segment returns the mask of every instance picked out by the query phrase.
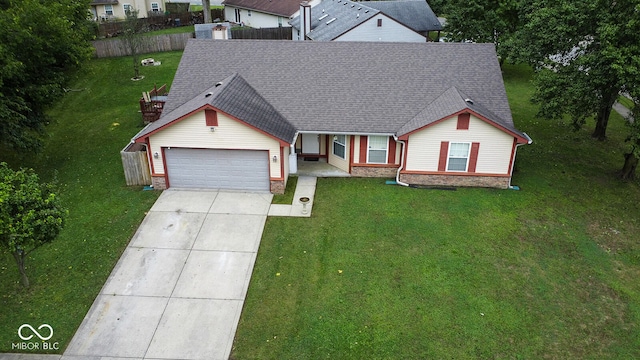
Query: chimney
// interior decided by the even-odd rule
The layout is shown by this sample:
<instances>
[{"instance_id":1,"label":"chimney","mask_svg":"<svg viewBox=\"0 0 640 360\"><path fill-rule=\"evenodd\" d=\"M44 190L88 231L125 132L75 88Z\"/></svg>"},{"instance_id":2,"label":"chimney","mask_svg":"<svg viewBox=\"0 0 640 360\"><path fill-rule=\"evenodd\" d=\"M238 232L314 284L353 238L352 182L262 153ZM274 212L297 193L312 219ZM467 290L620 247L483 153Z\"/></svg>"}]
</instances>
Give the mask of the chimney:
<instances>
[{"instance_id":1,"label":"chimney","mask_svg":"<svg viewBox=\"0 0 640 360\"><path fill-rule=\"evenodd\" d=\"M306 40L306 35L310 32L311 28L311 6L309 2L305 1L300 4L300 40Z\"/></svg>"}]
</instances>

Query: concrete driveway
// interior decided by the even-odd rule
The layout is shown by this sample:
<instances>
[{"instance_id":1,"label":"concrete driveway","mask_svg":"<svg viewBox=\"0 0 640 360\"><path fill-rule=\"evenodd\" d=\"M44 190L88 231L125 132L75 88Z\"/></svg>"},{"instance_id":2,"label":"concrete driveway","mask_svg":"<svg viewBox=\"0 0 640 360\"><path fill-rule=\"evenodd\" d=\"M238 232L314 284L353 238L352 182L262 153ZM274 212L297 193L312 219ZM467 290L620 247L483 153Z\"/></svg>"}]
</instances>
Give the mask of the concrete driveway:
<instances>
[{"instance_id":1,"label":"concrete driveway","mask_svg":"<svg viewBox=\"0 0 640 360\"><path fill-rule=\"evenodd\" d=\"M271 200L272 194L206 191L166 190L151 209L111 274L61 359L66 360L89 359L93 360L120 359L228 359L246 294Z\"/></svg>"}]
</instances>

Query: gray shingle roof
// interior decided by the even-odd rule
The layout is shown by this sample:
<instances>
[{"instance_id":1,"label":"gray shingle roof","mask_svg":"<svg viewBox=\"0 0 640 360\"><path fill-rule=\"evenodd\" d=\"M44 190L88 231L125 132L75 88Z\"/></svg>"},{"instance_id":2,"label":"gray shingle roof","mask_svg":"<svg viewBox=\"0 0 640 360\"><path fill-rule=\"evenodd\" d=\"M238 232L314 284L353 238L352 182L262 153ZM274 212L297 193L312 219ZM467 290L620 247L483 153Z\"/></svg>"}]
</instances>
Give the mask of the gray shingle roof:
<instances>
[{"instance_id":1,"label":"gray shingle roof","mask_svg":"<svg viewBox=\"0 0 640 360\"><path fill-rule=\"evenodd\" d=\"M329 41L334 39L364 22L379 13L380 11L367 6L360 2L357 3L345 0L322 0L322 2L312 7L311 8L311 31L307 36L311 39L317 41ZM300 16L296 16L289 22L293 28L299 30L300 24Z\"/></svg>"},{"instance_id":2,"label":"gray shingle roof","mask_svg":"<svg viewBox=\"0 0 640 360\"><path fill-rule=\"evenodd\" d=\"M379 10L390 17L418 32L435 31L442 30L443 28L439 20L426 1L422 0L386 0L384 1L371 1L367 3L368 6Z\"/></svg>"},{"instance_id":3,"label":"gray shingle roof","mask_svg":"<svg viewBox=\"0 0 640 360\"><path fill-rule=\"evenodd\" d=\"M452 114L467 110L470 110L487 119L496 125L524 137L524 135L514 127L512 123L496 115L476 101L453 86L447 90L430 103L419 113L413 118L405 124L397 131L397 135L400 136L438 121Z\"/></svg>"},{"instance_id":4,"label":"gray shingle roof","mask_svg":"<svg viewBox=\"0 0 640 360\"><path fill-rule=\"evenodd\" d=\"M444 114L458 107L463 96L473 99L476 111L501 124L506 128L515 130L497 58L493 44L446 43L324 42L304 41L229 40L221 41L190 39L186 48L173 82L162 120L169 114L204 93L219 81L238 73L256 93L299 131L394 134L411 131L434 118L438 102L453 102L453 105L442 106ZM234 107L244 103L244 94L239 90ZM450 93L453 87L459 94Z\"/></svg>"},{"instance_id":5,"label":"gray shingle roof","mask_svg":"<svg viewBox=\"0 0 640 360\"><path fill-rule=\"evenodd\" d=\"M135 138L143 137L168 124L188 114L210 105L288 143L293 141L296 131L295 127L290 123L269 103L238 74L234 73L230 77L207 83L211 85L196 96L172 110L165 109L160 119L150 124L137 134Z\"/></svg>"}]
</instances>

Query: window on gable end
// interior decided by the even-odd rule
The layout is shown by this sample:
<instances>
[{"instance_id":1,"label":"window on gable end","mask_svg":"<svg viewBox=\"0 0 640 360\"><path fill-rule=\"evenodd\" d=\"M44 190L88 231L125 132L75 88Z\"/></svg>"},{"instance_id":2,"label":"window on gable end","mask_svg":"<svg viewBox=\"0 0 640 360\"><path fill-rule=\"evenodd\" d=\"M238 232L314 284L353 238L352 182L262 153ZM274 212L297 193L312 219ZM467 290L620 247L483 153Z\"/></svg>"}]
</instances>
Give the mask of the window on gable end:
<instances>
[{"instance_id":1,"label":"window on gable end","mask_svg":"<svg viewBox=\"0 0 640 360\"><path fill-rule=\"evenodd\" d=\"M218 126L217 112L213 110L209 109L205 109L205 112L206 126L210 127L217 126Z\"/></svg>"},{"instance_id":2,"label":"window on gable end","mask_svg":"<svg viewBox=\"0 0 640 360\"><path fill-rule=\"evenodd\" d=\"M457 130L467 130L469 129L470 117L470 113L462 113L458 115L457 126Z\"/></svg>"},{"instance_id":3,"label":"window on gable end","mask_svg":"<svg viewBox=\"0 0 640 360\"><path fill-rule=\"evenodd\" d=\"M377 19L377 27L382 27L382 20L384 19Z\"/></svg>"}]
</instances>

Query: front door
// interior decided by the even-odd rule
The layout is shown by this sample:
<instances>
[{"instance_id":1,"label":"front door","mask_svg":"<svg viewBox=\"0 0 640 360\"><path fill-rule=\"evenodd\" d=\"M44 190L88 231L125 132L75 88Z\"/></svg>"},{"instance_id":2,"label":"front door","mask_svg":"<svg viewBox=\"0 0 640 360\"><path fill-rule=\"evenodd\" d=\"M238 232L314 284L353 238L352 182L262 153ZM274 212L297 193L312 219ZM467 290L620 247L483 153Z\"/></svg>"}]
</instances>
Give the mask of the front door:
<instances>
[{"instance_id":1,"label":"front door","mask_svg":"<svg viewBox=\"0 0 640 360\"><path fill-rule=\"evenodd\" d=\"M302 154L320 154L320 143L319 134L302 134Z\"/></svg>"}]
</instances>

